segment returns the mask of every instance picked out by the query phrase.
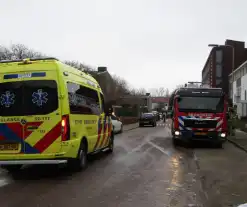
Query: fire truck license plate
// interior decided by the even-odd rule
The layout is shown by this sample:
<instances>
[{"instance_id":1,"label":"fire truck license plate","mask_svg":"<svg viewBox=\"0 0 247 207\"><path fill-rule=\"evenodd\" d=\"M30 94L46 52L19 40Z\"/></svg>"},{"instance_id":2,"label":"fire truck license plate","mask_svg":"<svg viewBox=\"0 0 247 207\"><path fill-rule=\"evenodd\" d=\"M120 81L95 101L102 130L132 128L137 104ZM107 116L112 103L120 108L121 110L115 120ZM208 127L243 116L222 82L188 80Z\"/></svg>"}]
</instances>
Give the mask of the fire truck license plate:
<instances>
[{"instance_id":1,"label":"fire truck license plate","mask_svg":"<svg viewBox=\"0 0 247 207\"><path fill-rule=\"evenodd\" d=\"M195 132L195 135L207 135L207 133L205 132Z\"/></svg>"}]
</instances>

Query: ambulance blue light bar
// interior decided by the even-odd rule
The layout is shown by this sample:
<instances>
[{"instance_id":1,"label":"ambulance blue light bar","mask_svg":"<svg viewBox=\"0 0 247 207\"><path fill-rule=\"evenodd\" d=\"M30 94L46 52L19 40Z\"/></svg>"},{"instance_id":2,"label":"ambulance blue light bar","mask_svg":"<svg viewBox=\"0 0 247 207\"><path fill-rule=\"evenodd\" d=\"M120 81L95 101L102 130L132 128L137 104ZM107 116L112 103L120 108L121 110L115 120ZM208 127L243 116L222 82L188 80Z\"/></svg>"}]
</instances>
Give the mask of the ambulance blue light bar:
<instances>
[{"instance_id":1,"label":"ambulance blue light bar","mask_svg":"<svg viewBox=\"0 0 247 207\"><path fill-rule=\"evenodd\" d=\"M41 77L45 77L46 75L46 73L44 72L32 72L34 73L30 73L14 74L8 74L4 75L4 79L11 79L26 78L32 78Z\"/></svg>"}]
</instances>

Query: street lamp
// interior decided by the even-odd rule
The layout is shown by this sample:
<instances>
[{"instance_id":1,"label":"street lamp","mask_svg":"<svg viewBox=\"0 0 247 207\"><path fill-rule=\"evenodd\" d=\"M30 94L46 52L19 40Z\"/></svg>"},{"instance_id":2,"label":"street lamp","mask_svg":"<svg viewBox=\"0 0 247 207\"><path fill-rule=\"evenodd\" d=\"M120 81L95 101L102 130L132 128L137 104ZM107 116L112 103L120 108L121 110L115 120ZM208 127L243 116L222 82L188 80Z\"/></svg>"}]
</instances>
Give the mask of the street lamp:
<instances>
[{"instance_id":1,"label":"street lamp","mask_svg":"<svg viewBox=\"0 0 247 207\"><path fill-rule=\"evenodd\" d=\"M231 45L224 45L212 44L207 45L210 47L219 47L217 48L222 47L228 47L232 48L232 73L234 71L235 65L235 50L233 46Z\"/></svg>"}]
</instances>

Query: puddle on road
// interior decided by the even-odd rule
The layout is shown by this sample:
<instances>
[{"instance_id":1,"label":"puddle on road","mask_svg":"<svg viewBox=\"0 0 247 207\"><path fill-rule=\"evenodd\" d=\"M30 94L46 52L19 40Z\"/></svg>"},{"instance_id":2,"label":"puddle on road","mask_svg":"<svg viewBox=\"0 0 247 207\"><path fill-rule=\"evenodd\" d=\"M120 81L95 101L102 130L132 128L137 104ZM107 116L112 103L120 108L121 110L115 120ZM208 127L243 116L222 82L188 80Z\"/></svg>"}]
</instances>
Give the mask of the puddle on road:
<instances>
[{"instance_id":1,"label":"puddle on road","mask_svg":"<svg viewBox=\"0 0 247 207\"><path fill-rule=\"evenodd\" d=\"M11 178L9 177L8 176L4 171L0 170L0 187L3 187L13 182Z\"/></svg>"},{"instance_id":2,"label":"puddle on road","mask_svg":"<svg viewBox=\"0 0 247 207\"><path fill-rule=\"evenodd\" d=\"M4 178L5 179L0 179L0 187L3 187L11 183L12 182L8 179Z\"/></svg>"}]
</instances>

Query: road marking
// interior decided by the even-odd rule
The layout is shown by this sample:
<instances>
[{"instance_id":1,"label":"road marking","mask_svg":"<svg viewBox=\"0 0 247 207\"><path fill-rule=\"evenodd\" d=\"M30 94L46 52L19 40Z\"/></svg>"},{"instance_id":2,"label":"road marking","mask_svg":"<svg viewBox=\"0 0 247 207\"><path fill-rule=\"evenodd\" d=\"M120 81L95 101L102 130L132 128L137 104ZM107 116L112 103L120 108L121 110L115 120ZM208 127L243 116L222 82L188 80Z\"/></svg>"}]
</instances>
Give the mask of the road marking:
<instances>
[{"instance_id":1,"label":"road marking","mask_svg":"<svg viewBox=\"0 0 247 207\"><path fill-rule=\"evenodd\" d=\"M0 182L0 187L2 187L6 185L10 184L11 180L6 178L4 178L2 179L1 177Z\"/></svg>"},{"instance_id":2,"label":"road marking","mask_svg":"<svg viewBox=\"0 0 247 207\"><path fill-rule=\"evenodd\" d=\"M170 127L171 125L172 124L164 123L158 123L157 126L165 126Z\"/></svg>"},{"instance_id":3,"label":"road marking","mask_svg":"<svg viewBox=\"0 0 247 207\"><path fill-rule=\"evenodd\" d=\"M171 152L170 154L169 151L166 151L159 146L150 141L146 142L148 143L153 146L153 147L157 149L163 153L168 156L171 156Z\"/></svg>"},{"instance_id":4,"label":"road marking","mask_svg":"<svg viewBox=\"0 0 247 207\"><path fill-rule=\"evenodd\" d=\"M193 154L193 158L195 162L196 166L196 170L198 173L199 169L200 171L199 160L197 156L195 151ZM208 200L209 199L208 194L203 188L202 180L200 179L199 185L200 187L201 192L204 193L205 198Z\"/></svg>"}]
</instances>

